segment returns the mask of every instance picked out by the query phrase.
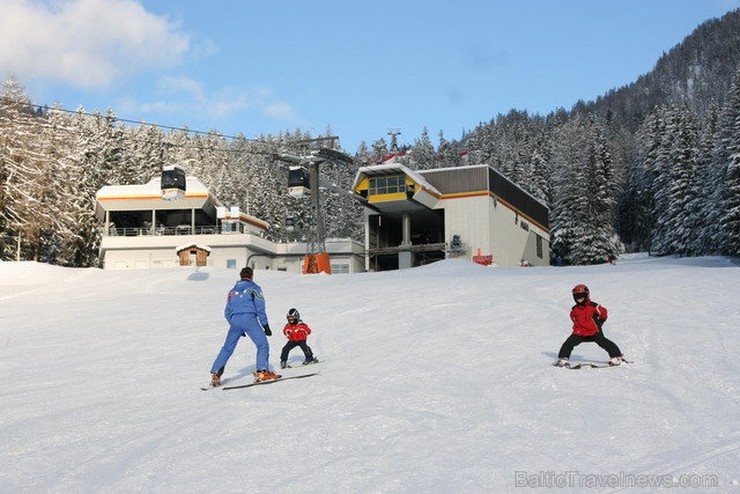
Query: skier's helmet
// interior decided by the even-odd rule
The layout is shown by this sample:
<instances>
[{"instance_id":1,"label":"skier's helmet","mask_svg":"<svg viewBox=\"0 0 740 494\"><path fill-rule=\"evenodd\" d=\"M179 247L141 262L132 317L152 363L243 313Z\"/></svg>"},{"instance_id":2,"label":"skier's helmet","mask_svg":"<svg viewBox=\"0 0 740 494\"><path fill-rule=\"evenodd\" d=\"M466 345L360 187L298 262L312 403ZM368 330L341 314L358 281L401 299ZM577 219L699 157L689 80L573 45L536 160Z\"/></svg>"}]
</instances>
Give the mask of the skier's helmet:
<instances>
[{"instance_id":1,"label":"skier's helmet","mask_svg":"<svg viewBox=\"0 0 740 494\"><path fill-rule=\"evenodd\" d=\"M584 303L589 300L589 296L590 292L588 287L583 284L579 284L572 289L572 294L575 301Z\"/></svg>"},{"instance_id":2,"label":"skier's helmet","mask_svg":"<svg viewBox=\"0 0 740 494\"><path fill-rule=\"evenodd\" d=\"M291 308L288 312L286 317L289 323L294 323L300 320L300 315L299 311L295 308Z\"/></svg>"}]
</instances>

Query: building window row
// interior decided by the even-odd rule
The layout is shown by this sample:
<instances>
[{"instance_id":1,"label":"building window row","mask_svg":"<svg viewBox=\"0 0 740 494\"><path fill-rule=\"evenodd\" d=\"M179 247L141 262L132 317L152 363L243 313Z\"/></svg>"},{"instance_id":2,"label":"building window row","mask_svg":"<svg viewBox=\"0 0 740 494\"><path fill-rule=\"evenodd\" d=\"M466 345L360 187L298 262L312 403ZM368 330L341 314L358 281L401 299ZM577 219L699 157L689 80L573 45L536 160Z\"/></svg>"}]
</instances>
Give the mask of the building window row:
<instances>
[{"instance_id":1,"label":"building window row","mask_svg":"<svg viewBox=\"0 0 740 494\"><path fill-rule=\"evenodd\" d=\"M372 195L389 194L401 192L405 192L405 175L401 175L399 176L393 176L378 178L371 178L369 186L369 194Z\"/></svg>"}]
</instances>

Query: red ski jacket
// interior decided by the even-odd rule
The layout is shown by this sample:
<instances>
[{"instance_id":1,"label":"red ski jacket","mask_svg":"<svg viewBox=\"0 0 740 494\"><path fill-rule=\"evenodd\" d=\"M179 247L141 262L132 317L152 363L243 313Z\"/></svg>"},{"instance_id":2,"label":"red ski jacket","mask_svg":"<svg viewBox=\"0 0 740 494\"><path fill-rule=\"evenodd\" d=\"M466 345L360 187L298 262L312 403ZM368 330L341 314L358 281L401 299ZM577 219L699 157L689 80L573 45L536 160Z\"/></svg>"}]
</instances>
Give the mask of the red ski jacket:
<instances>
[{"instance_id":1,"label":"red ski jacket","mask_svg":"<svg viewBox=\"0 0 740 494\"><path fill-rule=\"evenodd\" d=\"M311 334L311 330L308 325L301 321L300 321L295 324L286 324L283 330L284 335L291 341L304 341Z\"/></svg>"},{"instance_id":2,"label":"red ski jacket","mask_svg":"<svg viewBox=\"0 0 740 494\"><path fill-rule=\"evenodd\" d=\"M573 306L570 313L570 317L573 322L573 334L585 337L592 336L599 332L602 325L608 316L608 312L606 308L596 303L589 300L583 305L577 304Z\"/></svg>"}]
</instances>

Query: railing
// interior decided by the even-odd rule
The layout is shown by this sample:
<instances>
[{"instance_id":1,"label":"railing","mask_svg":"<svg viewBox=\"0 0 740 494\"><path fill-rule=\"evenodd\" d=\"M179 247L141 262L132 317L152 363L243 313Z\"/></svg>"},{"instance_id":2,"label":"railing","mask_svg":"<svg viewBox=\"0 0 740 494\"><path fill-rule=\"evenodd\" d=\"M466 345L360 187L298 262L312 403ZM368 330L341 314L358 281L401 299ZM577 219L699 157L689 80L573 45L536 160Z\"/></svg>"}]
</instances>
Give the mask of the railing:
<instances>
[{"instance_id":1,"label":"railing","mask_svg":"<svg viewBox=\"0 0 740 494\"><path fill-rule=\"evenodd\" d=\"M440 251L444 252L446 244L444 243L435 243L431 244L419 244L400 246L391 246L371 248L367 250L370 255L376 255L395 254L402 251L421 252L436 251Z\"/></svg>"},{"instance_id":2,"label":"railing","mask_svg":"<svg viewBox=\"0 0 740 494\"><path fill-rule=\"evenodd\" d=\"M151 228L143 227L128 228L110 227L107 236L142 236L165 235L188 235L195 234L197 235L239 233L239 232L227 229L223 230L218 226L197 226L194 228L189 225L182 225L174 227L165 227L163 226Z\"/></svg>"}]
</instances>

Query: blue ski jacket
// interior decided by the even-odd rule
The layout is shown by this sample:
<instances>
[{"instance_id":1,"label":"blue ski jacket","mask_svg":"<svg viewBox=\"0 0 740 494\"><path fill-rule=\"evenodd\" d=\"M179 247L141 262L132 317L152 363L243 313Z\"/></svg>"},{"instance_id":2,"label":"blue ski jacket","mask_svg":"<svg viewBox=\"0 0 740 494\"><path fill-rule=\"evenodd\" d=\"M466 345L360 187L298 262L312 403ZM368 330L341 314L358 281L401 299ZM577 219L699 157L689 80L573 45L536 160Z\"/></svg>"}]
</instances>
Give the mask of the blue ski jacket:
<instances>
[{"instance_id":1,"label":"blue ski jacket","mask_svg":"<svg viewBox=\"0 0 740 494\"><path fill-rule=\"evenodd\" d=\"M225 318L231 323L232 319L235 315L246 314L254 314L261 326L265 327L268 323L265 307L265 300L261 288L250 279L242 279L236 283L234 287L229 291L225 308L224 313Z\"/></svg>"}]
</instances>

